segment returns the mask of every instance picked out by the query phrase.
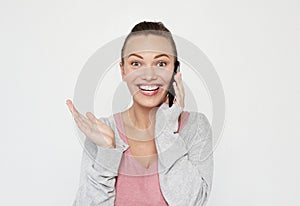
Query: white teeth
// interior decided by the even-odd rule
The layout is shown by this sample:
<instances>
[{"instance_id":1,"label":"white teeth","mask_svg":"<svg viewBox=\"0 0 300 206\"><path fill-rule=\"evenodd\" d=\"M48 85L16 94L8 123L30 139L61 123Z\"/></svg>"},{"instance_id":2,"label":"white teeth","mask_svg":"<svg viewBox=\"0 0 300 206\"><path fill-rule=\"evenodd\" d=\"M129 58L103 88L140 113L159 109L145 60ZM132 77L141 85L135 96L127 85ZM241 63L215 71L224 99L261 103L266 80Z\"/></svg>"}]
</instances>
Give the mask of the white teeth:
<instances>
[{"instance_id":1,"label":"white teeth","mask_svg":"<svg viewBox=\"0 0 300 206\"><path fill-rule=\"evenodd\" d=\"M149 91L154 90L156 90L160 87L156 85L140 85L139 87L140 89Z\"/></svg>"}]
</instances>

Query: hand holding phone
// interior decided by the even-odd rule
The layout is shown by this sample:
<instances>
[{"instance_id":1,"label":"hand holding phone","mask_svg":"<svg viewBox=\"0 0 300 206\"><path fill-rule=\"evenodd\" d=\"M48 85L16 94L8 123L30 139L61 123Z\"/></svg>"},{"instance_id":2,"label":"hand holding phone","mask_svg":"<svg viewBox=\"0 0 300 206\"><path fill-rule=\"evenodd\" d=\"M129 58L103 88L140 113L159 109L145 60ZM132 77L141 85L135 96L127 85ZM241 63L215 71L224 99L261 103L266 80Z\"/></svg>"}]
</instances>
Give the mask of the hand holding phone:
<instances>
[{"instance_id":1,"label":"hand holding phone","mask_svg":"<svg viewBox=\"0 0 300 206\"><path fill-rule=\"evenodd\" d=\"M173 103L175 96L175 91L173 86L173 82L175 82L174 77L176 74L176 73L180 71L180 62L177 60L174 65L174 71L169 85L168 92L168 96L169 106L170 108L173 104Z\"/></svg>"}]
</instances>

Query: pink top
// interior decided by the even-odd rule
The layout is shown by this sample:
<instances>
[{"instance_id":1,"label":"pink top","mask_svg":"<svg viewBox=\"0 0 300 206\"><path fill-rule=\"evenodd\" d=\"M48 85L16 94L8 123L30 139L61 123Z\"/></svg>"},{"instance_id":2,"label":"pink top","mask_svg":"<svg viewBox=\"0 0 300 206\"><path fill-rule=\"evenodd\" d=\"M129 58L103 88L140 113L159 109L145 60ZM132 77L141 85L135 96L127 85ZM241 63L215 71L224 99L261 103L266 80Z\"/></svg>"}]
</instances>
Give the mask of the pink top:
<instances>
[{"instance_id":1,"label":"pink top","mask_svg":"<svg viewBox=\"0 0 300 206\"><path fill-rule=\"evenodd\" d=\"M132 155L129 147L123 154L120 164L116 181L116 187L115 206L135 206L146 205L153 206L157 205L161 206L168 205L162 194L160 187L158 174L157 169L157 161L153 162L147 169L139 163ZM126 144L128 144L122 119L121 112L114 114L114 116L119 135ZM189 114L187 111L183 111L179 124L179 131L181 131L187 121Z\"/></svg>"}]
</instances>

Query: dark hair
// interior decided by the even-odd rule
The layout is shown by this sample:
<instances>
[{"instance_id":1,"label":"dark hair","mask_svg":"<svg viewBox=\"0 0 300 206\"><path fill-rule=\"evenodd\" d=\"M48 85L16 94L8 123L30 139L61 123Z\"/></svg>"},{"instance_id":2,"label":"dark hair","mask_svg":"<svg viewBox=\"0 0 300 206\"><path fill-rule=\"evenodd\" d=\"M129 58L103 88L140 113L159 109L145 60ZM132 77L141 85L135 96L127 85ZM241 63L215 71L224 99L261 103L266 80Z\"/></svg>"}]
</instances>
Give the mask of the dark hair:
<instances>
[{"instance_id":1,"label":"dark hair","mask_svg":"<svg viewBox=\"0 0 300 206\"><path fill-rule=\"evenodd\" d=\"M124 66L124 57L123 59L124 54L124 50L127 42L130 37L136 35L142 35L140 34L146 35L151 34L165 37L170 41L172 46L175 59L174 62L178 61L177 60L177 51L175 43L171 33L163 24L162 22L150 22L144 21L137 24L133 27L131 31L127 36L124 42L121 52L121 61Z\"/></svg>"}]
</instances>

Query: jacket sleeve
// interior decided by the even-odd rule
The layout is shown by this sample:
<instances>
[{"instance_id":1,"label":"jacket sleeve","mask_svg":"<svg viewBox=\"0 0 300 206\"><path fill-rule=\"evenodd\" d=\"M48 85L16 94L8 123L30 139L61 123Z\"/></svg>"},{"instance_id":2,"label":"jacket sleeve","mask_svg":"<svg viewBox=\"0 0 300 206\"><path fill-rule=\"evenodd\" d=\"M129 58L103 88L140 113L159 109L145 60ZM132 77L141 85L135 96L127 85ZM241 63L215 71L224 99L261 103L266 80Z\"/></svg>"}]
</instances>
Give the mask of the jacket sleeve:
<instances>
[{"instance_id":1,"label":"jacket sleeve","mask_svg":"<svg viewBox=\"0 0 300 206\"><path fill-rule=\"evenodd\" d=\"M159 175L162 192L166 200L170 206L180 205L201 206L206 205L211 189L212 181L213 165L212 142L212 130L208 120L204 114L200 113L191 112L189 118L193 118L189 123L197 126L193 127L189 127L185 131L177 133L171 132L171 130L167 128L162 131L156 138L156 145L159 158Z\"/></svg>"},{"instance_id":2,"label":"jacket sleeve","mask_svg":"<svg viewBox=\"0 0 300 206\"><path fill-rule=\"evenodd\" d=\"M82 155L80 174L80 180L79 187L77 191L73 206L113 206L115 198L115 187L116 177L118 173L118 169L122 156L123 152L123 148L116 144L116 148L105 148L98 146L91 141L87 137L84 143L84 147ZM102 120L107 124L109 124L105 120L100 118Z\"/></svg>"}]
</instances>

